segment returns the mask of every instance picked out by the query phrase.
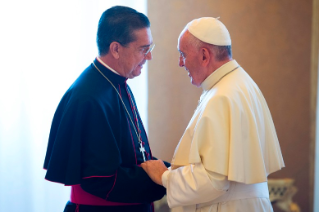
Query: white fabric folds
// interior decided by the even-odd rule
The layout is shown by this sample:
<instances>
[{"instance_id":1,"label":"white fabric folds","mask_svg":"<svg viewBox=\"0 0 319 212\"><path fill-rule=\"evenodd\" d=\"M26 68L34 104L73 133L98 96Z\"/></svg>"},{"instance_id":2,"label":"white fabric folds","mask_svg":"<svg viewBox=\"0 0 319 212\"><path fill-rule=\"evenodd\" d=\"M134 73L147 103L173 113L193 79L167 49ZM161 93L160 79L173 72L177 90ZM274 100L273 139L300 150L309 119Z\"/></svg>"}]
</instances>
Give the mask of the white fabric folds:
<instances>
[{"instance_id":1,"label":"white fabric folds","mask_svg":"<svg viewBox=\"0 0 319 212\"><path fill-rule=\"evenodd\" d=\"M204 91L201 97L201 101L183 135L175 151L172 161L172 170L182 166L186 166L190 164L202 163L206 170L227 176L228 180L248 184L266 182L268 175L284 167L284 163L272 118L266 102L261 92L258 87L246 72L241 68L231 71L239 65L234 59L221 67L214 72L201 84Z\"/></svg>"}]
</instances>

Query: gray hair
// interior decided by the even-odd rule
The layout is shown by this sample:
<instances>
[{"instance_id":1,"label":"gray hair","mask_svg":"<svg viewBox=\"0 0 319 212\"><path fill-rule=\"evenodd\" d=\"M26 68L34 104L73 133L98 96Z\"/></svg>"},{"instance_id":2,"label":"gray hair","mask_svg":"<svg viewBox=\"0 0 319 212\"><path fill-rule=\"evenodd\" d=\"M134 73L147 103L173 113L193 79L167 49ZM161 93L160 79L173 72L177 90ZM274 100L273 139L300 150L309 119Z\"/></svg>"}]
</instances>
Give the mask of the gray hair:
<instances>
[{"instance_id":1,"label":"gray hair","mask_svg":"<svg viewBox=\"0 0 319 212\"><path fill-rule=\"evenodd\" d=\"M232 58L232 52L231 45L225 46L219 46L203 42L194 36L190 33L190 36L188 42L198 50L201 48L205 47L208 48L215 53L215 59L218 61L223 61L223 60Z\"/></svg>"}]
</instances>

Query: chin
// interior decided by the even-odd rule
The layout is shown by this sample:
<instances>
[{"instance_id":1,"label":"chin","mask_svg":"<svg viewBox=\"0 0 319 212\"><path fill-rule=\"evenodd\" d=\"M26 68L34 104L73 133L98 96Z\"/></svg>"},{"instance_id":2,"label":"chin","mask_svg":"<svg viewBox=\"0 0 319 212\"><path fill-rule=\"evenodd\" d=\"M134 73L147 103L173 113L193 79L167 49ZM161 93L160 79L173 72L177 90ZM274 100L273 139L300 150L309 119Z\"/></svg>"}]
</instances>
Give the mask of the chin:
<instances>
[{"instance_id":1,"label":"chin","mask_svg":"<svg viewBox=\"0 0 319 212\"><path fill-rule=\"evenodd\" d=\"M191 78L191 82L194 86L199 87L200 87L201 84L200 84L196 82Z\"/></svg>"},{"instance_id":2,"label":"chin","mask_svg":"<svg viewBox=\"0 0 319 212\"><path fill-rule=\"evenodd\" d=\"M141 73L141 71L134 71L134 73L133 73L129 76L127 77L130 79L132 79L140 75Z\"/></svg>"},{"instance_id":3,"label":"chin","mask_svg":"<svg viewBox=\"0 0 319 212\"><path fill-rule=\"evenodd\" d=\"M135 75L133 76L139 76L141 73L141 69L136 69L138 70L135 70L133 74Z\"/></svg>"}]
</instances>

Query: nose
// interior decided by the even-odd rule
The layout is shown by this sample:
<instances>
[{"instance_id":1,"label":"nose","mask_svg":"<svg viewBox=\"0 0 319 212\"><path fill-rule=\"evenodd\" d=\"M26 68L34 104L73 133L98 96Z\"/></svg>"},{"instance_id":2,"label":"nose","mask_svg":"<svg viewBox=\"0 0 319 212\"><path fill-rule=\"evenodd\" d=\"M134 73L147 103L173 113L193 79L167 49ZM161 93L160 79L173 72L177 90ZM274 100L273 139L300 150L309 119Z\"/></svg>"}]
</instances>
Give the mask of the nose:
<instances>
[{"instance_id":1,"label":"nose","mask_svg":"<svg viewBox=\"0 0 319 212\"><path fill-rule=\"evenodd\" d=\"M147 59L145 60L152 60L152 52L150 50L150 52L146 54L145 58Z\"/></svg>"},{"instance_id":2,"label":"nose","mask_svg":"<svg viewBox=\"0 0 319 212\"><path fill-rule=\"evenodd\" d=\"M184 62L182 57L179 57L179 65L180 67L184 67Z\"/></svg>"}]
</instances>

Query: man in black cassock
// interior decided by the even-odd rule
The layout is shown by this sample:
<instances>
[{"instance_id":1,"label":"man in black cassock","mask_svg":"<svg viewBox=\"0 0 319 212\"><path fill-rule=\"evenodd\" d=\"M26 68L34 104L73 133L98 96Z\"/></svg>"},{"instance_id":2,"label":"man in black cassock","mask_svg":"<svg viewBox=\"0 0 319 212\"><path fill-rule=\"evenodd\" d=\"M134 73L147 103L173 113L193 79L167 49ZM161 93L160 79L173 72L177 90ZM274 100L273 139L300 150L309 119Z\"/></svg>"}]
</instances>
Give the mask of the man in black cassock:
<instances>
[{"instance_id":1,"label":"man in black cassock","mask_svg":"<svg viewBox=\"0 0 319 212\"><path fill-rule=\"evenodd\" d=\"M45 178L50 181L61 183L71 187L71 197L63 211L68 212L88 212L131 211L145 212L154 211L152 201L161 199L165 194L165 188L154 183L140 166L142 162L153 159L147 136L140 117L132 92L127 84L127 78L131 79L139 75L145 62L152 59L151 52L154 46L150 29L150 22L146 16L131 8L120 6L115 6L105 11L102 15L98 24L97 41L99 56L87 67L66 92L60 102L53 118L44 166L47 171Z\"/></svg>"}]
</instances>

